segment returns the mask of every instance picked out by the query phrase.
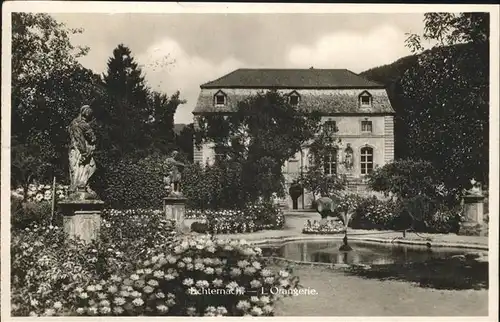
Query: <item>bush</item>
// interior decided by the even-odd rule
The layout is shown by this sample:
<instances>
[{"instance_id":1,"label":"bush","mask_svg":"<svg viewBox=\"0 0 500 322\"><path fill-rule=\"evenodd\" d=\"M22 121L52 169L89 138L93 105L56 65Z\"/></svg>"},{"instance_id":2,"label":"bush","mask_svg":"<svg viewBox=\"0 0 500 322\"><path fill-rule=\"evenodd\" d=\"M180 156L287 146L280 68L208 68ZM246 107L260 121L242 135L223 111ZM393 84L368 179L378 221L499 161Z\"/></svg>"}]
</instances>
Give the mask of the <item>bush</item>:
<instances>
[{"instance_id":1,"label":"bush","mask_svg":"<svg viewBox=\"0 0 500 322\"><path fill-rule=\"evenodd\" d=\"M121 236L126 243L115 245L107 242L85 245L78 241L67 240L59 228L50 226L26 229L13 235L12 250L12 315L17 316L88 315L149 316L153 315L210 316L273 315L275 302L283 295L270 293L270 289L292 290L297 287L298 279L292 276L288 269L276 273L267 268L260 248L253 247L243 242L214 240L207 236L180 236L159 241L150 251L138 257L129 257L139 248L127 249L132 239L127 235ZM200 296L200 291L211 289L218 295ZM122 213L114 213L108 218L121 221ZM103 235L113 236L106 224L103 228ZM153 221L148 227L154 230ZM137 216L145 219L151 216Z\"/></svg>"},{"instance_id":2,"label":"bush","mask_svg":"<svg viewBox=\"0 0 500 322\"><path fill-rule=\"evenodd\" d=\"M51 203L44 201L40 202L34 201L24 202L18 198L11 198L11 227L14 229L23 229L33 224L42 225L50 225L52 207L51 209Z\"/></svg>"},{"instance_id":3,"label":"bush","mask_svg":"<svg viewBox=\"0 0 500 322\"><path fill-rule=\"evenodd\" d=\"M101 171L101 185L96 187L99 197L108 204L109 207L116 209L151 208L161 208L166 193L163 181L163 176L168 173L168 169L165 163L165 157L161 155L154 155L138 160L127 158Z\"/></svg>"},{"instance_id":4,"label":"bush","mask_svg":"<svg viewBox=\"0 0 500 322\"><path fill-rule=\"evenodd\" d=\"M288 290L296 288L298 280L290 275L290 271L283 270L276 274L265 266L260 248L255 248L243 242L213 240L208 236L178 238L172 249L139 263L135 272L124 276L114 276L110 279L75 289L76 306L73 313L86 316L105 315L136 316L140 315L153 316L164 315L187 316L272 316L275 302L282 296L269 293L272 287ZM201 296L207 290L217 295Z\"/></svg>"},{"instance_id":5,"label":"bush","mask_svg":"<svg viewBox=\"0 0 500 322\"><path fill-rule=\"evenodd\" d=\"M172 224L164 219L163 215L148 211L131 211L127 212L112 210L104 211L99 241L84 245L80 240L69 240L58 226L41 226L35 224L22 230L17 230L12 233L11 256L12 313L16 316L67 314L74 299L71 290L79 286L88 284L99 279L108 278L113 274L129 274L135 267L135 263L155 254L172 242L173 235Z\"/></svg>"},{"instance_id":6,"label":"bush","mask_svg":"<svg viewBox=\"0 0 500 322\"><path fill-rule=\"evenodd\" d=\"M249 197L245 192L243 188L241 175L242 171L241 164L234 162L219 162L203 167L197 163L188 166L184 172L183 189L184 194L188 200L187 205L192 208L199 209L241 209L249 201Z\"/></svg>"},{"instance_id":7,"label":"bush","mask_svg":"<svg viewBox=\"0 0 500 322\"><path fill-rule=\"evenodd\" d=\"M281 209L277 206L269 203L260 202L251 204L240 210L235 209L223 210L190 210L186 211L185 218L193 218L207 220L208 232L217 234L224 233L238 233L253 232L265 229L282 229L284 225L284 215Z\"/></svg>"},{"instance_id":8,"label":"bush","mask_svg":"<svg viewBox=\"0 0 500 322\"><path fill-rule=\"evenodd\" d=\"M361 199L359 203L356 207L351 222L352 228L359 229L394 229L395 225L395 221L398 215L395 211L395 206L393 202L389 201L383 201L374 196L367 198Z\"/></svg>"}]
</instances>

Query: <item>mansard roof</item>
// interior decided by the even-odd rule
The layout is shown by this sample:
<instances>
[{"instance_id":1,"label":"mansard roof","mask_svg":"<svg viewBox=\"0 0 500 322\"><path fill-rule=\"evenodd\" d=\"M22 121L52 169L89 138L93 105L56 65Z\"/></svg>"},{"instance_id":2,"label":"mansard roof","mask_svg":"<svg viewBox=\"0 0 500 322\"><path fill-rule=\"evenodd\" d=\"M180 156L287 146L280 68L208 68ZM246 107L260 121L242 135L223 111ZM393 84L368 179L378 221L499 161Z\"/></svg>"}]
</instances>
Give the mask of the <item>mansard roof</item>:
<instances>
[{"instance_id":1,"label":"mansard roof","mask_svg":"<svg viewBox=\"0 0 500 322\"><path fill-rule=\"evenodd\" d=\"M272 89L286 88L301 89L312 89L365 88L384 88L384 85L366 79L346 69L320 69L310 68L308 69L238 69L215 80L205 83L199 87L203 88L249 88Z\"/></svg>"}]
</instances>

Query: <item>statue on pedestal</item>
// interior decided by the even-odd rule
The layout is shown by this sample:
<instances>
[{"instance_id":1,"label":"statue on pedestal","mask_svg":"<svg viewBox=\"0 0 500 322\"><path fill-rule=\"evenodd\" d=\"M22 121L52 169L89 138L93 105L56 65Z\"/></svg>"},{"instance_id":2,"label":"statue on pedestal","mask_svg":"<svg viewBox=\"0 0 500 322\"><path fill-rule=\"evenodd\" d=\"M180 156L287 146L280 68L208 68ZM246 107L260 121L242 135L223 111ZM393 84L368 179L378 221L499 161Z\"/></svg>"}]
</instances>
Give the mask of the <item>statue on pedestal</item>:
<instances>
[{"instance_id":1,"label":"statue on pedestal","mask_svg":"<svg viewBox=\"0 0 500 322\"><path fill-rule=\"evenodd\" d=\"M87 104L81 107L79 115L71 122L68 128L70 138L69 155L70 189L70 197L81 199L95 199L98 195L89 187L88 182L91 176L95 173L96 165L93 157L96 144L96 137L90 125L92 118L92 110Z\"/></svg>"},{"instance_id":2,"label":"statue on pedestal","mask_svg":"<svg viewBox=\"0 0 500 322\"><path fill-rule=\"evenodd\" d=\"M353 166L353 151L350 145L351 144L347 144L347 148L345 150L344 164L346 169L349 170L351 170Z\"/></svg>"},{"instance_id":3,"label":"statue on pedestal","mask_svg":"<svg viewBox=\"0 0 500 322\"><path fill-rule=\"evenodd\" d=\"M185 166L185 164L176 160L176 158L178 155L178 151L173 150L171 154L166 160L166 164L169 169L168 175L164 177L164 182L166 186L167 194L170 195L180 195L181 193L180 189L180 185L182 177L181 174L182 170Z\"/></svg>"},{"instance_id":4,"label":"statue on pedestal","mask_svg":"<svg viewBox=\"0 0 500 322\"><path fill-rule=\"evenodd\" d=\"M482 191L481 183L476 181L475 179L472 179L470 182L472 186L472 187L468 192L469 195L475 195L479 196L483 194Z\"/></svg>"}]
</instances>

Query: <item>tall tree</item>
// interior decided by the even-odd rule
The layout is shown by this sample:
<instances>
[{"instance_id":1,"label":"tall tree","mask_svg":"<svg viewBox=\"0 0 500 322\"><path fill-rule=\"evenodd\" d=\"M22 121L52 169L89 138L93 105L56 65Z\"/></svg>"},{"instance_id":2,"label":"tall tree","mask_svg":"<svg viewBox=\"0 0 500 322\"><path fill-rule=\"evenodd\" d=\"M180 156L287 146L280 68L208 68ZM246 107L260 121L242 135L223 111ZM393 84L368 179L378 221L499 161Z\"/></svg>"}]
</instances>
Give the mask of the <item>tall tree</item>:
<instances>
[{"instance_id":1,"label":"tall tree","mask_svg":"<svg viewBox=\"0 0 500 322\"><path fill-rule=\"evenodd\" d=\"M113 51L112 57L108 59L107 70L103 77L104 85L109 96L104 109L101 113L103 129L103 146L105 150L109 150L112 156L119 158L124 155L142 150L150 146L151 140L151 121L153 116L153 112L149 100L150 93L143 76L142 71L138 66L133 57L130 49L121 43Z\"/></svg>"},{"instance_id":2,"label":"tall tree","mask_svg":"<svg viewBox=\"0 0 500 322\"><path fill-rule=\"evenodd\" d=\"M429 13L425 15L425 31L422 38L437 41L437 46L431 50L422 52L418 58L418 65L408 69L400 82L407 102L405 119L408 127L408 157L429 160L438 168L440 177L447 186L460 190L469 186L469 180L475 178L484 182L488 181L489 139L488 135L489 101L489 13ZM407 45L417 52L421 51L420 36L411 34L407 40Z\"/></svg>"},{"instance_id":3,"label":"tall tree","mask_svg":"<svg viewBox=\"0 0 500 322\"><path fill-rule=\"evenodd\" d=\"M151 96L151 102L153 113L152 123L153 127L153 145L154 149L164 152L171 150L176 144L176 137L174 129L174 116L178 106L185 103L186 101L180 98L180 92L178 91L169 97L165 93L161 93L154 91Z\"/></svg>"},{"instance_id":4,"label":"tall tree","mask_svg":"<svg viewBox=\"0 0 500 322\"><path fill-rule=\"evenodd\" d=\"M300 150L304 143L313 138L318 129L319 123L319 115L311 114L306 114L289 104L287 96L275 91L270 91L265 93L259 93L238 104L237 110L229 115L214 115L206 116L200 119L200 130L204 135L195 137L213 142L222 153L226 152L227 158L242 165L242 177L244 190L249 193L254 200L260 196L270 200L274 192L282 196L284 192L284 179L282 171L283 164Z\"/></svg>"},{"instance_id":5,"label":"tall tree","mask_svg":"<svg viewBox=\"0 0 500 322\"><path fill-rule=\"evenodd\" d=\"M35 179L42 180L50 176L66 177L67 161L67 153L65 145L67 139L66 126L77 113L82 104L90 103L88 99L96 96L98 88L98 77L78 63L76 59L87 53L88 48L74 46L70 41L70 34L81 33L81 29L69 29L46 14L13 13L12 19L12 153L17 156L13 160L13 182L26 184Z\"/></svg>"}]
</instances>

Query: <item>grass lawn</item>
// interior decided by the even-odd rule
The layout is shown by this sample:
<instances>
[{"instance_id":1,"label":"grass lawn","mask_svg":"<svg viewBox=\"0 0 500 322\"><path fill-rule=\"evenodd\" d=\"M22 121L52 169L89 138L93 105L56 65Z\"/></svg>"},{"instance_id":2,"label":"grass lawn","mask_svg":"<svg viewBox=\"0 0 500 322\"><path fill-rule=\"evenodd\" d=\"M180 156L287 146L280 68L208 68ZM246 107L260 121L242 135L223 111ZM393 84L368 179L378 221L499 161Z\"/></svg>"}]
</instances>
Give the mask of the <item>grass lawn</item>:
<instances>
[{"instance_id":1,"label":"grass lawn","mask_svg":"<svg viewBox=\"0 0 500 322\"><path fill-rule=\"evenodd\" d=\"M318 295L301 295L283 299L277 306L276 316L433 316L488 316L488 289L475 290L471 289L463 290L444 290L419 286L415 283L393 279L387 280L357 276L347 272L337 271L322 267L296 266L294 270L294 275L299 275L301 287L315 289Z\"/></svg>"}]
</instances>

